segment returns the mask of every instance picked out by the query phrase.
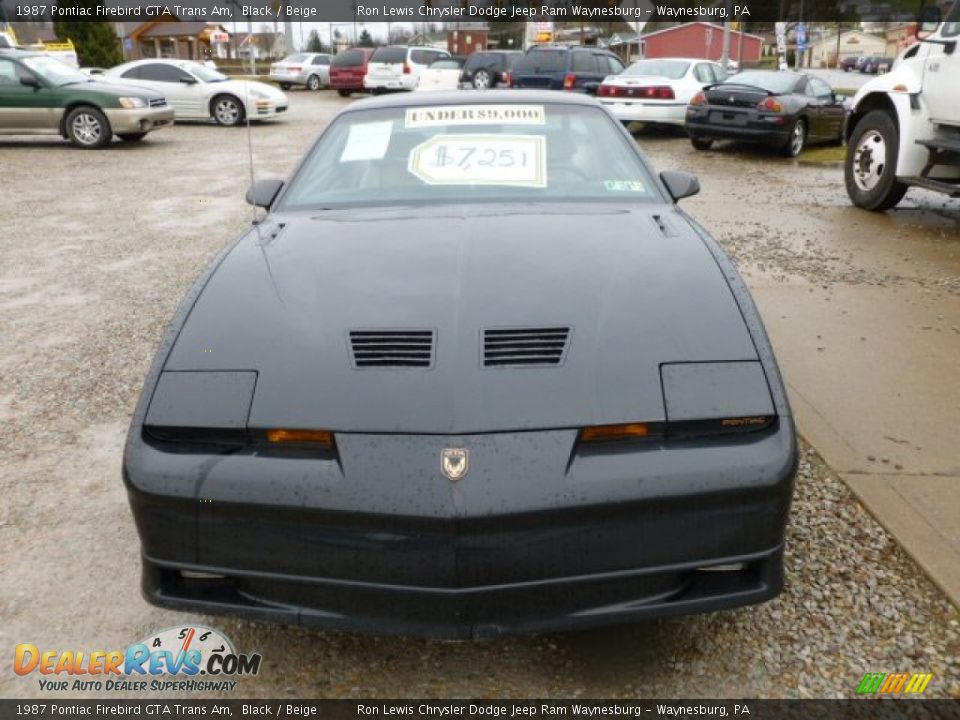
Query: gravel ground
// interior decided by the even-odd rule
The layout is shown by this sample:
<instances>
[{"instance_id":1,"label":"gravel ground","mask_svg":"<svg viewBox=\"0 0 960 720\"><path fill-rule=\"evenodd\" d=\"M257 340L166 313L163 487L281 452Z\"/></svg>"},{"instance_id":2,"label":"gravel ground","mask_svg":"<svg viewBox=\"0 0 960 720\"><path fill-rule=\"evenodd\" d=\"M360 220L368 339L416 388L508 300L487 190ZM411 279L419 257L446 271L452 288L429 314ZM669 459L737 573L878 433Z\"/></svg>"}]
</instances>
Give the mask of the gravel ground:
<instances>
[{"instance_id":1,"label":"gravel ground","mask_svg":"<svg viewBox=\"0 0 960 720\"><path fill-rule=\"evenodd\" d=\"M927 696L960 698L960 627L958 614L808 446L804 448L788 539L786 592L772 603L734 611L574 633L463 643L332 633L167 612L147 605L139 596L137 540L118 473L127 424L152 353L180 298L203 265L251 219L241 199L249 178L245 132L181 124L138 145L93 153L72 150L53 139L0 139L0 168L16 181L15 191L0 194L0 215L7 230L0 238L0 598L0 697L41 696L36 680L13 676L10 661L14 644L29 641L54 649L122 647L152 630L191 621L220 628L241 651L263 653L261 676L243 681L236 695L332 697L566 697L664 696L850 697L864 672L933 672ZM751 279L791 278L813 283L890 283L920 292L926 287L959 288L956 275L929 273L892 251L868 268L842 243L831 243L833 227L820 212L837 203L837 178L820 169L749 153L695 155L683 139L666 135L639 138L660 167L695 167L703 180L729 185L731 177L743 178L729 189L729 208L691 202L693 212L715 232ZM347 102L328 94L291 93L290 117L252 130L259 174L285 174L333 112ZM955 233L955 216L934 211L909 210L894 219L893 232ZM762 204L799 191L812 199L807 212L787 209L771 223Z\"/></svg>"}]
</instances>

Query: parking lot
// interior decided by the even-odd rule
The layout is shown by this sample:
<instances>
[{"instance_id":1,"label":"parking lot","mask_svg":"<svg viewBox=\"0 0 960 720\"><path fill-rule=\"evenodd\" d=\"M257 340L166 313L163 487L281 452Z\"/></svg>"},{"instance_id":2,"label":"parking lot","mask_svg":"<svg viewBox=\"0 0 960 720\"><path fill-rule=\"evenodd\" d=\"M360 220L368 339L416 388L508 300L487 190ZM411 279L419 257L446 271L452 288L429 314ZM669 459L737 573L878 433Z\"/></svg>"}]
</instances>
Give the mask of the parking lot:
<instances>
[{"instance_id":1,"label":"parking lot","mask_svg":"<svg viewBox=\"0 0 960 720\"><path fill-rule=\"evenodd\" d=\"M120 461L127 425L155 348L180 299L209 260L250 222L253 212L242 200L251 177L247 130L180 123L139 143L97 152L77 151L56 138L0 138L0 159L6 192L0 193L0 379L0 549L0 648L28 642L52 648L122 648L152 631L189 621L222 629L241 652L261 652L265 661L259 677L241 680L237 697L624 697L844 697L853 695L864 672L933 672L927 697L960 697L960 620L956 610L808 443L804 447L787 545L787 591L764 606L583 632L464 643L333 633L214 617L189 617L151 607L140 596L138 542L120 478ZM857 387L861 391L947 401L929 425L952 423L960 409L946 376L925 374L923 363L955 354L960 340L960 206L939 196L915 191L903 209L885 216L871 216L848 205L841 168L779 158L771 151L727 145L699 154L680 133L641 131L635 136L658 168L697 172L704 191L683 206L716 235L740 267L756 296L800 416L800 431L826 456L846 411L817 418L822 395L841 394L869 357L886 350L883 328L909 326L917 336L918 379L906 367L902 387ZM291 92L289 116L251 129L255 175L285 175L337 110L353 101L329 92ZM948 434L941 429L926 448L880 447L862 462L919 473L942 474ZM0 682L2 697L42 696L35 678L14 677L7 653ZM891 417L890 436L903 436Z\"/></svg>"}]
</instances>

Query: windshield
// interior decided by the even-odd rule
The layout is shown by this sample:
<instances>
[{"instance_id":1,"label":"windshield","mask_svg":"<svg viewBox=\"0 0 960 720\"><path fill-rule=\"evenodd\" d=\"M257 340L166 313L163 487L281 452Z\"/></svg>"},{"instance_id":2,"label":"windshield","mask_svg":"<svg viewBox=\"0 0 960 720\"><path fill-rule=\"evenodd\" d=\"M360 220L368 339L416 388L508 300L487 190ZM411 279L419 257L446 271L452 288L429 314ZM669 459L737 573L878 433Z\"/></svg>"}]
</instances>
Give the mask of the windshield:
<instances>
[{"instance_id":1,"label":"windshield","mask_svg":"<svg viewBox=\"0 0 960 720\"><path fill-rule=\"evenodd\" d=\"M333 122L309 154L281 200L280 209L331 208L354 205L382 205L492 201L647 201L661 198L642 160L616 123L600 108L566 105L477 104L378 109L345 113Z\"/></svg>"},{"instance_id":2,"label":"windshield","mask_svg":"<svg viewBox=\"0 0 960 720\"><path fill-rule=\"evenodd\" d=\"M960 0L957 0L947 14L944 24L941 31L941 36L946 37L952 37L960 35Z\"/></svg>"},{"instance_id":3,"label":"windshield","mask_svg":"<svg viewBox=\"0 0 960 720\"><path fill-rule=\"evenodd\" d=\"M537 73L548 72L556 72L564 69L566 55L563 50L531 50L524 55L518 58L513 64L513 69L519 72L533 72Z\"/></svg>"},{"instance_id":4,"label":"windshield","mask_svg":"<svg viewBox=\"0 0 960 720\"><path fill-rule=\"evenodd\" d=\"M23 63L49 83L59 86L70 84L91 81L88 76L58 60L48 56L34 56L24 58Z\"/></svg>"},{"instance_id":5,"label":"windshield","mask_svg":"<svg viewBox=\"0 0 960 720\"><path fill-rule=\"evenodd\" d=\"M229 79L228 76L199 63L185 63L180 66L194 75L202 81L208 83L225 81Z\"/></svg>"},{"instance_id":6,"label":"windshield","mask_svg":"<svg viewBox=\"0 0 960 720\"><path fill-rule=\"evenodd\" d=\"M335 56L330 64L334 67L351 67L364 65L364 52L360 50L350 50L339 53Z\"/></svg>"},{"instance_id":7,"label":"windshield","mask_svg":"<svg viewBox=\"0 0 960 720\"><path fill-rule=\"evenodd\" d=\"M402 63L406 60L407 48L403 47L382 47L375 50L369 62L384 63Z\"/></svg>"},{"instance_id":8,"label":"windshield","mask_svg":"<svg viewBox=\"0 0 960 720\"><path fill-rule=\"evenodd\" d=\"M670 79L681 79L686 73L691 63L681 61L671 60L644 60L633 63L621 75L646 76L653 76L662 77Z\"/></svg>"},{"instance_id":9,"label":"windshield","mask_svg":"<svg viewBox=\"0 0 960 720\"><path fill-rule=\"evenodd\" d=\"M738 84L756 87L761 89L780 94L793 92L800 76L791 73L765 72L759 71L746 71L734 75L726 79L723 84L727 85Z\"/></svg>"}]
</instances>

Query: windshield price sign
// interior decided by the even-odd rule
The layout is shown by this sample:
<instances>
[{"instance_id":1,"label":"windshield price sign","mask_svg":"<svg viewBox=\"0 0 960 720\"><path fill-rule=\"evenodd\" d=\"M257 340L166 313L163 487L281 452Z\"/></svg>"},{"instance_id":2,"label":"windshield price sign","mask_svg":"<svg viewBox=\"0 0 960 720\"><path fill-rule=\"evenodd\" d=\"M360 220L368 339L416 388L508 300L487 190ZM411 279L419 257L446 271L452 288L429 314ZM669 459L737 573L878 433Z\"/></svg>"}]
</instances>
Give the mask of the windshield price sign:
<instances>
[{"instance_id":1,"label":"windshield price sign","mask_svg":"<svg viewBox=\"0 0 960 720\"><path fill-rule=\"evenodd\" d=\"M546 141L543 135L438 135L417 146L410 152L408 170L425 183L433 185L489 185L546 188Z\"/></svg>"}]
</instances>

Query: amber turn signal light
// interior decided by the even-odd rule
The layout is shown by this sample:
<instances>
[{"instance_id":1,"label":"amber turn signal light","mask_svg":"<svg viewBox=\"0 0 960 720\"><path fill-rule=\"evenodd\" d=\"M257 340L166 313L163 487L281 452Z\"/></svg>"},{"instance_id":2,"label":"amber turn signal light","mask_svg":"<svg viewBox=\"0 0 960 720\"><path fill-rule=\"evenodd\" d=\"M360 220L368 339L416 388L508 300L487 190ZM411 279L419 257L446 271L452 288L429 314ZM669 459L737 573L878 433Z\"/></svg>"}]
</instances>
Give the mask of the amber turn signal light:
<instances>
[{"instance_id":1,"label":"amber turn signal light","mask_svg":"<svg viewBox=\"0 0 960 720\"><path fill-rule=\"evenodd\" d=\"M619 440L645 438L652 434L650 426L645 423L629 423L627 424L607 425L586 427L581 430L581 440L586 442Z\"/></svg>"},{"instance_id":2,"label":"amber turn signal light","mask_svg":"<svg viewBox=\"0 0 960 720\"><path fill-rule=\"evenodd\" d=\"M325 430L281 429L270 429L266 431L266 438L269 443L305 443L318 444L326 446L331 446L333 441L333 433Z\"/></svg>"}]
</instances>

